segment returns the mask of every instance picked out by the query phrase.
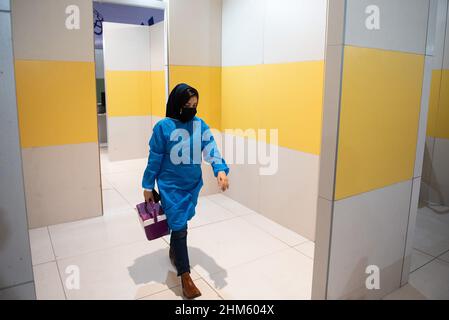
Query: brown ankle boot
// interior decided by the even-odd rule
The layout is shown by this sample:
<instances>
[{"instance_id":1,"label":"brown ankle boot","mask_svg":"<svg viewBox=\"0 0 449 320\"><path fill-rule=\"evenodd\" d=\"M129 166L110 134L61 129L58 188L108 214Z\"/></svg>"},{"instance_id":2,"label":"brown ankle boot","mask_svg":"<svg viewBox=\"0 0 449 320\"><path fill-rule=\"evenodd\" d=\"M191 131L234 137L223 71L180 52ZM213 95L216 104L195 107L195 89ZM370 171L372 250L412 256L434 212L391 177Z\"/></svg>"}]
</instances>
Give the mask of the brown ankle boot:
<instances>
[{"instance_id":1,"label":"brown ankle boot","mask_svg":"<svg viewBox=\"0 0 449 320\"><path fill-rule=\"evenodd\" d=\"M186 272L181 275L183 294L187 299L193 299L198 297L201 296L201 293L194 283L190 276L190 272Z\"/></svg>"},{"instance_id":2,"label":"brown ankle boot","mask_svg":"<svg viewBox=\"0 0 449 320\"><path fill-rule=\"evenodd\" d=\"M175 258L175 256L173 248L170 248L169 253L169 257L172 264L175 269L176 269Z\"/></svg>"}]
</instances>

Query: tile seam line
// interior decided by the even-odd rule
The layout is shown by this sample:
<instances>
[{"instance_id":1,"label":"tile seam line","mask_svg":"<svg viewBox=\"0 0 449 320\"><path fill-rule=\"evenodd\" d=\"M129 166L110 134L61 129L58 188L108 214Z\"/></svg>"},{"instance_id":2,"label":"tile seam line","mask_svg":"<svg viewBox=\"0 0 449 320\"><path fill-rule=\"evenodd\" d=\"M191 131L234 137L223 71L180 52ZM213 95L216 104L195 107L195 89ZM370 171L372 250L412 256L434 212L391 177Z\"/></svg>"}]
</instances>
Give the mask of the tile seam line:
<instances>
[{"instance_id":1,"label":"tile seam line","mask_svg":"<svg viewBox=\"0 0 449 320\"><path fill-rule=\"evenodd\" d=\"M218 221L211 222L196 226L192 226L188 228L191 230L198 229L204 227L216 224L223 222L226 222L240 217L236 217L235 216L228 218L224 219L216 220Z\"/></svg>"},{"instance_id":2,"label":"tile seam line","mask_svg":"<svg viewBox=\"0 0 449 320\"><path fill-rule=\"evenodd\" d=\"M257 225L250 222L243 218L246 222L260 230L269 235L273 238L281 242L291 248L292 248L299 245L303 244L309 241L311 241L307 239L306 241L302 242L292 245L291 245L285 241L279 238L270 232L267 231ZM261 215L264 217L266 216Z\"/></svg>"},{"instance_id":3,"label":"tile seam line","mask_svg":"<svg viewBox=\"0 0 449 320\"><path fill-rule=\"evenodd\" d=\"M150 297L163 292L168 291L173 291L174 288L178 288L182 287L182 284L177 284L173 286L167 286L167 288L160 290L155 291L155 292L141 297L134 300L142 300L146 298L150 298ZM213 288L211 286L206 280L199 275L200 276L199 278L194 280L192 279L194 282L198 280L201 280L205 282L207 286L211 288L223 301L225 299ZM145 299L148 300L154 300L152 299Z\"/></svg>"},{"instance_id":4,"label":"tile seam line","mask_svg":"<svg viewBox=\"0 0 449 320\"><path fill-rule=\"evenodd\" d=\"M225 300L225 299L211 284L205 279L200 275L201 278L200 279L204 281L209 288L212 288L210 289L214 291L212 292L215 292L220 299Z\"/></svg>"},{"instance_id":5,"label":"tile seam line","mask_svg":"<svg viewBox=\"0 0 449 320\"><path fill-rule=\"evenodd\" d=\"M272 237L280 241L288 246L292 248L294 247L308 242L312 240L307 239L303 236L299 235L307 240L291 245L285 241L279 238L270 232L269 232L256 224L253 223L243 218L244 216L242 216L242 219L244 219L246 222L262 231L263 231L268 234ZM259 213L256 213L263 217L269 219L263 215ZM271 221L275 223L277 223L276 222L270 219L269 220ZM283 226L278 224L279 226L283 227ZM292 232L294 232L293 230Z\"/></svg>"},{"instance_id":6,"label":"tile seam line","mask_svg":"<svg viewBox=\"0 0 449 320\"><path fill-rule=\"evenodd\" d=\"M417 271L434 262L437 261L443 262L448 264L449 266L449 262L441 259L438 258L440 257L433 257L433 259L432 259L421 266L417 268L412 272L410 272L410 276L411 275ZM409 283L408 281L407 283Z\"/></svg>"},{"instance_id":7,"label":"tile seam line","mask_svg":"<svg viewBox=\"0 0 449 320\"><path fill-rule=\"evenodd\" d=\"M210 276L215 275L219 273L240 267L257 261L270 256L276 254L280 253L284 251L293 250L296 252L300 253L299 251L294 249L295 248L287 247L283 247L285 248L278 249L262 255L256 258L251 259L245 262L239 263L228 267L224 270L216 271L211 273L207 272L205 273ZM202 277L203 277L197 270L196 272ZM310 258L302 254L305 257L310 259Z\"/></svg>"},{"instance_id":8,"label":"tile seam line","mask_svg":"<svg viewBox=\"0 0 449 320\"><path fill-rule=\"evenodd\" d=\"M435 260L438 260L449 264L449 258L446 260L442 258L440 258L444 255L449 253L449 250L448 250L444 252L435 258L437 259Z\"/></svg>"},{"instance_id":9,"label":"tile seam line","mask_svg":"<svg viewBox=\"0 0 449 320\"><path fill-rule=\"evenodd\" d=\"M225 207L220 203L216 200L208 198L208 200L212 201L213 202L221 207L227 211L234 215L236 215L236 214L227 208ZM224 195L226 197L233 201L237 202L238 203L247 209L248 209L255 212L255 213L259 213L245 206L239 202L229 197ZM235 217L239 217L251 214L254 214L252 213L248 213L246 214L239 214ZM216 194L205 195L204 197L213 196L211 195L222 194L220 193L214 193Z\"/></svg>"},{"instance_id":10,"label":"tile seam line","mask_svg":"<svg viewBox=\"0 0 449 320\"><path fill-rule=\"evenodd\" d=\"M292 247L303 244L312 240L308 240L308 239L302 242L292 245L279 238L267 231L255 224L251 222L244 219L244 217L255 213L249 213L248 214L240 215L233 218L238 218L240 217L246 221L249 224L268 234L272 237L284 243L290 247ZM231 211L225 208L221 205L219 203L215 202L217 205L221 206L226 210L227 210L232 213ZM256 214L258 214L266 218L265 216L260 213L255 211ZM270 219L269 220L277 224L276 222ZM215 200L209 199L210 201L214 201ZM278 224L279 226L283 227L282 225ZM299 235L302 237L304 236ZM230 220L232 219L227 219Z\"/></svg>"},{"instance_id":11,"label":"tile seam line","mask_svg":"<svg viewBox=\"0 0 449 320\"><path fill-rule=\"evenodd\" d=\"M438 258L438 260L441 256L447 254L445 253L449 253L449 249L443 252L439 255L435 258ZM445 261L444 259L443 261Z\"/></svg>"},{"instance_id":12,"label":"tile seam line","mask_svg":"<svg viewBox=\"0 0 449 320\"><path fill-rule=\"evenodd\" d=\"M432 256L431 259L422 265L418 267L412 271L412 268L410 268L410 270L409 275L410 275L416 271L417 271L425 266L430 263L437 259L437 258ZM407 283L409 283L408 281Z\"/></svg>"},{"instance_id":13,"label":"tile seam line","mask_svg":"<svg viewBox=\"0 0 449 320\"><path fill-rule=\"evenodd\" d=\"M101 173L107 175L115 174L128 173L132 173L132 172L136 173L134 169L131 170L125 169L122 172L122 170L111 172L109 172L105 171ZM112 185L112 184L109 180L108 182ZM138 172L140 175L140 170ZM143 172L144 168L142 171ZM119 160L118 162L120 162Z\"/></svg>"},{"instance_id":14,"label":"tile seam line","mask_svg":"<svg viewBox=\"0 0 449 320\"><path fill-rule=\"evenodd\" d=\"M28 281L16 284L16 285L7 286L2 288L0 288L0 292L6 290L10 289L24 285L30 284L34 284L34 280L29 280L31 281Z\"/></svg>"},{"instance_id":15,"label":"tile seam line","mask_svg":"<svg viewBox=\"0 0 449 320\"><path fill-rule=\"evenodd\" d=\"M55 262L63 262L63 261L82 257L85 256L90 255L104 251L108 251L114 249L116 249L122 247L129 246L133 244L144 243L148 242L148 240L135 240L135 241L118 244L113 246L109 246L104 248L101 248L84 252L75 254L74 255L57 257Z\"/></svg>"},{"instance_id":16,"label":"tile seam line","mask_svg":"<svg viewBox=\"0 0 449 320\"><path fill-rule=\"evenodd\" d=\"M120 197L123 200L130 206L132 210L135 210L135 204L131 204L131 202L116 188L115 184L114 184L109 181L108 181L110 185L111 185L113 190L117 192L117 193ZM101 192L101 193L103 197L103 189ZM104 216L104 211L103 213L103 218ZM100 179L101 181L101 177L100 175Z\"/></svg>"},{"instance_id":17,"label":"tile seam line","mask_svg":"<svg viewBox=\"0 0 449 320\"><path fill-rule=\"evenodd\" d=\"M413 247L412 249L418 251L419 253L427 255L433 258L437 257L435 256L434 255L424 251L418 248Z\"/></svg>"},{"instance_id":18,"label":"tile seam line","mask_svg":"<svg viewBox=\"0 0 449 320\"><path fill-rule=\"evenodd\" d=\"M440 256L447 254L445 253L449 253L449 249L446 250L441 252L441 253L435 256L435 255L427 253L421 250L414 248L413 249L421 253L429 256L433 258L432 260L438 259L443 261L447 261L439 258L442 257Z\"/></svg>"},{"instance_id":19,"label":"tile seam line","mask_svg":"<svg viewBox=\"0 0 449 320\"><path fill-rule=\"evenodd\" d=\"M45 264L50 264L48 263L56 262L56 259L52 260L48 260L50 261L41 262L36 264L33 264L33 268L36 267L41 266Z\"/></svg>"},{"instance_id":20,"label":"tile seam line","mask_svg":"<svg viewBox=\"0 0 449 320\"><path fill-rule=\"evenodd\" d=\"M270 233L256 225L250 222L243 218L245 216L236 216L228 219L210 223L199 226L192 228L192 230L194 229L198 229L202 227L208 226L225 222L228 222L232 220L238 219L242 219L246 223L252 227L260 231L274 239L291 248L293 246L291 246L285 242L279 239ZM304 243L308 241L303 242Z\"/></svg>"},{"instance_id":21,"label":"tile seam line","mask_svg":"<svg viewBox=\"0 0 449 320\"><path fill-rule=\"evenodd\" d=\"M166 288L158 290L150 294L142 296L143 297L135 298L135 300L142 300L144 299L160 293L170 290L172 291L172 289L183 286L181 285L183 284L174 284L173 286L169 286L165 284L166 286ZM195 281L202 278L199 278L195 280L191 279L194 281ZM177 278L179 278L178 276ZM148 284L147 282L146 284ZM161 282L160 284L162 284Z\"/></svg>"},{"instance_id":22,"label":"tile seam line","mask_svg":"<svg viewBox=\"0 0 449 320\"><path fill-rule=\"evenodd\" d=\"M64 293L65 300L67 300L67 296L66 289L64 283L64 282L62 279L62 275L60 267L56 258L56 255L54 247L53 240L51 235L50 228L47 226L46 228L49 238L52 249L53 255L55 260L54 261L56 265L57 270L59 279Z\"/></svg>"},{"instance_id":23,"label":"tile seam line","mask_svg":"<svg viewBox=\"0 0 449 320\"><path fill-rule=\"evenodd\" d=\"M304 256L312 261L312 264L314 260L315 259L307 255L295 247L293 247L291 248L297 251Z\"/></svg>"}]
</instances>

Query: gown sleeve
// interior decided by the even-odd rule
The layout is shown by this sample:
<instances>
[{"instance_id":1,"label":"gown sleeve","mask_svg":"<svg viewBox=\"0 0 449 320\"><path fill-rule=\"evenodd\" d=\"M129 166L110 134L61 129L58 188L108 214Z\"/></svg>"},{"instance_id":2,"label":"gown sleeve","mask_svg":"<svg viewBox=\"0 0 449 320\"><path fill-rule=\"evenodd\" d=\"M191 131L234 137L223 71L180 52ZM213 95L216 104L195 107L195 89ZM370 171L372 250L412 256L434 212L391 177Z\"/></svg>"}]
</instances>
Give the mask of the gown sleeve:
<instances>
[{"instance_id":1,"label":"gown sleeve","mask_svg":"<svg viewBox=\"0 0 449 320\"><path fill-rule=\"evenodd\" d=\"M202 120L202 137L203 135L202 144L202 150L203 156L205 161L211 164L213 171L215 178L220 171L224 171L228 176L229 169L225 161L222 157L219 150L213 135L208 125Z\"/></svg>"},{"instance_id":2,"label":"gown sleeve","mask_svg":"<svg viewBox=\"0 0 449 320\"><path fill-rule=\"evenodd\" d=\"M159 173L165 150L166 142L161 125L157 124L156 125L153 130L153 133L149 143L150 149L147 166L144 173L142 181L142 185L143 189L149 190L154 189L155 181Z\"/></svg>"}]
</instances>

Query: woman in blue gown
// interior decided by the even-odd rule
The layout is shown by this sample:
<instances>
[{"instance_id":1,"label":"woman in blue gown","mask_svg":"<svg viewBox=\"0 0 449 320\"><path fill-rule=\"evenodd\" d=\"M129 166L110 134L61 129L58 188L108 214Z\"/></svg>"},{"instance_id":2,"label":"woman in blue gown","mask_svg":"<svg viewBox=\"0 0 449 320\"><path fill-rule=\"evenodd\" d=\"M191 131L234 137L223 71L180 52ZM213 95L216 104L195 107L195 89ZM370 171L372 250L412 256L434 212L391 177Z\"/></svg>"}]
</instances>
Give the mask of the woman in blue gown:
<instances>
[{"instance_id":1,"label":"woman in blue gown","mask_svg":"<svg viewBox=\"0 0 449 320\"><path fill-rule=\"evenodd\" d=\"M166 117L155 125L150 142L150 151L147 166L143 176L142 185L144 192L145 201L154 201L152 192L156 181L161 198L162 206L166 215L168 225L171 230L170 245L170 258L181 278L184 296L191 299L202 295L190 277L190 268L187 245L187 223L195 214L195 209L199 193L203 185L201 165L202 155L206 161L210 163L221 190L224 191L229 188L228 177L229 169L221 155L208 125L200 118L196 116L199 94L197 90L185 84L179 84L171 91L167 104Z\"/></svg>"}]
</instances>

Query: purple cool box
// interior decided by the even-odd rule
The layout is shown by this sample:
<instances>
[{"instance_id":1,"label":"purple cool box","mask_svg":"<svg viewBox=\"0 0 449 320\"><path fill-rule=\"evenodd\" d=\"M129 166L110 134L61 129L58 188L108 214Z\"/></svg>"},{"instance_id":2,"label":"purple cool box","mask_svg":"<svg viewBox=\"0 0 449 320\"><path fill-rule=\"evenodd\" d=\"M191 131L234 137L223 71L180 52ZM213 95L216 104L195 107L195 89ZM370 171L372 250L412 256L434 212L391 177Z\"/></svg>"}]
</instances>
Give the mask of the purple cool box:
<instances>
[{"instance_id":1,"label":"purple cool box","mask_svg":"<svg viewBox=\"0 0 449 320\"><path fill-rule=\"evenodd\" d=\"M153 240L164 236L169 234L169 229L166 218L162 208L159 203L148 203L144 202L137 205L136 208L138 212L138 216L141 223L145 231L148 240Z\"/></svg>"}]
</instances>

